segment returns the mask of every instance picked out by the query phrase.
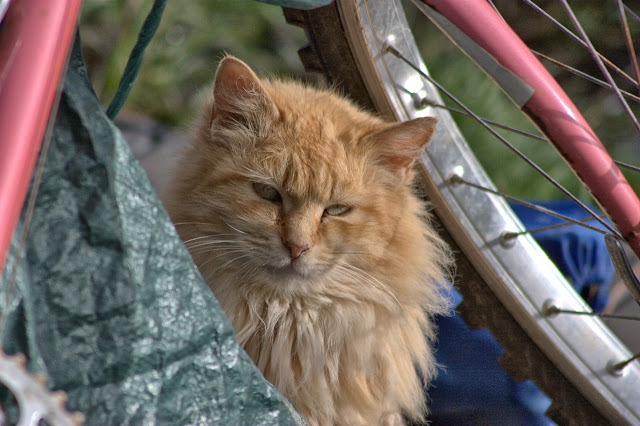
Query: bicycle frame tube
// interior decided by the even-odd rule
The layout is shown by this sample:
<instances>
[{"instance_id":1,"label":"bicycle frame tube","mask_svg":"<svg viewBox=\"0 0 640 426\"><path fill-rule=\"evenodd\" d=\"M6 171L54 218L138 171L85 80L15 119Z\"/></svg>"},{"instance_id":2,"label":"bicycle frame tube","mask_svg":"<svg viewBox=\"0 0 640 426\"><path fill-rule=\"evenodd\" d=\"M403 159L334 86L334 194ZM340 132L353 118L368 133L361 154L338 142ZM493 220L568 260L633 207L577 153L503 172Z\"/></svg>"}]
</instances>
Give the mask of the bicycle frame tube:
<instances>
[{"instance_id":1,"label":"bicycle frame tube","mask_svg":"<svg viewBox=\"0 0 640 426\"><path fill-rule=\"evenodd\" d=\"M75 28L81 0L54 1L50 0L13 0L0 26L0 271L6 257L11 237L19 216L39 149L48 123Z\"/></svg>"},{"instance_id":2,"label":"bicycle frame tube","mask_svg":"<svg viewBox=\"0 0 640 426\"><path fill-rule=\"evenodd\" d=\"M545 68L508 25L485 0L420 0L444 16L485 50L503 66L515 74L534 89L534 93L522 109L550 139L555 147L570 165L633 250L640 258L640 201L595 134L572 102Z\"/></svg>"}]
</instances>

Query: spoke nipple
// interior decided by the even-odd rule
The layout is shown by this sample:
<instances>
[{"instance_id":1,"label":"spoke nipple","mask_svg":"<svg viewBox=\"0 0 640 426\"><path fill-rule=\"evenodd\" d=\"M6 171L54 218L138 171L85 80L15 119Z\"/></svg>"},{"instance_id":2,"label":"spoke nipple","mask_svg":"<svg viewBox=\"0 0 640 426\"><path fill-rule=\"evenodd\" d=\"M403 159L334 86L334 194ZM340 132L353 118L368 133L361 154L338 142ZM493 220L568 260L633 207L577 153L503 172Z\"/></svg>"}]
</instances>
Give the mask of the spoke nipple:
<instances>
[{"instance_id":1,"label":"spoke nipple","mask_svg":"<svg viewBox=\"0 0 640 426\"><path fill-rule=\"evenodd\" d=\"M556 304L555 300L551 299L547 299L543 304L542 309L542 315L546 317L553 317L559 314L560 310Z\"/></svg>"},{"instance_id":2,"label":"spoke nipple","mask_svg":"<svg viewBox=\"0 0 640 426\"><path fill-rule=\"evenodd\" d=\"M463 183L464 183L464 179L458 174L453 173L448 179L448 182L453 185L459 185Z\"/></svg>"},{"instance_id":3,"label":"spoke nipple","mask_svg":"<svg viewBox=\"0 0 640 426\"><path fill-rule=\"evenodd\" d=\"M504 247L507 248L512 247L515 245L517 237L520 235L516 232L506 231L500 235L499 240L500 244Z\"/></svg>"},{"instance_id":4,"label":"spoke nipple","mask_svg":"<svg viewBox=\"0 0 640 426\"><path fill-rule=\"evenodd\" d=\"M436 105L434 101L431 100L423 94L421 93L412 93L411 95L413 103L414 108L417 110L421 110L427 107Z\"/></svg>"},{"instance_id":5,"label":"spoke nipple","mask_svg":"<svg viewBox=\"0 0 640 426\"><path fill-rule=\"evenodd\" d=\"M620 377L624 375L625 373L625 369L629 363L625 362L616 362L612 360L610 360L607 364L606 369L608 373L615 377Z\"/></svg>"},{"instance_id":6,"label":"spoke nipple","mask_svg":"<svg viewBox=\"0 0 640 426\"><path fill-rule=\"evenodd\" d=\"M447 180L448 183L454 185L458 185L464 183L463 174L464 176L464 168L459 165L454 167L453 166L452 173Z\"/></svg>"},{"instance_id":7,"label":"spoke nipple","mask_svg":"<svg viewBox=\"0 0 640 426\"><path fill-rule=\"evenodd\" d=\"M397 57L401 57L402 53L394 46L394 43L396 39L394 35L389 35L385 40L382 45L382 50L385 52L391 53L393 55Z\"/></svg>"}]
</instances>

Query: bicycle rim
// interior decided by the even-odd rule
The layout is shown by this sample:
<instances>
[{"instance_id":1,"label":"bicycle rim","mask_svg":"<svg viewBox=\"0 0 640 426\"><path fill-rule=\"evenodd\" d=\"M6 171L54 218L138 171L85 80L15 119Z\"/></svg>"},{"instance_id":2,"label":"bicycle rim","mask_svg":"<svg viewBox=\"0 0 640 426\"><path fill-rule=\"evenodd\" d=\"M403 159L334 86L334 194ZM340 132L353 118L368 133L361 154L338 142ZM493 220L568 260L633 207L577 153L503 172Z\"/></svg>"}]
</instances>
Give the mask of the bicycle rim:
<instances>
[{"instance_id":1,"label":"bicycle rim","mask_svg":"<svg viewBox=\"0 0 640 426\"><path fill-rule=\"evenodd\" d=\"M446 230L462 253L458 259L459 287L464 299L460 313L471 327L487 327L506 351L501 364L518 381L529 377L553 400L547 415L557 422L598 423L608 421L614 423L640 423L640 401L633 396L640 387L640 367L636 361L628 366L620 376L609 373L608 364L630 358L629 351L598 318L563 315L551 317L545 315L545 306L550 300L561 301L563 308L584 311L590 310L531 237L526 235L505 245L502 238L504 232L523 232L523 228L503 198L462 185L457 185L450 178L455 175L489 188L494 187L467 145L448 112L416 105L416 96L440 100L438 90L405 63L384 50L388 41L422 70L426 70L406 21L400 2L384 0L338 1L333 5L311 11L285 10L289 23L305 27L311 46L301 50L300 55L308 70L321 72L366 108L374 109L387 118L401 120L434 115L439 121L437 133L421 158L422 187Z\"/></svg>"}]
</instances>

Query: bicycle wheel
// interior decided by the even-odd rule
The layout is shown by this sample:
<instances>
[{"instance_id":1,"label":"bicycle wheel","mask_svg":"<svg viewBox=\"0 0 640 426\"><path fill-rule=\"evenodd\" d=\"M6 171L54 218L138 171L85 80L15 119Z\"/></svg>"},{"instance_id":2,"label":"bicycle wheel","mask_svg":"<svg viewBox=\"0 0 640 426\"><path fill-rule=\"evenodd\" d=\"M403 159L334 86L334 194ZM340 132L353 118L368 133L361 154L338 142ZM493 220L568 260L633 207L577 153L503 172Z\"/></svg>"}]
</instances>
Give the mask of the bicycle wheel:
<instances>
[{"instance_id":1,"label":"bicycle wheel","mask_svg":"<svg viewBox=\"0 0 640 426\"><path fill-rule=\"evenodd\" d=\"M494 187L469 148L450 115L445 111L424 106L420 101L424 95L433 100L440 100L438 90L411 67L385 49L388 41L421 71L427 72L399 1L377 0L339 0L332 5L310 11L284 10L288 22L305 28L310 44L299 52L307 71L319 71L361 105L390 119L403 120L423 116L435 116L439 119L438 131L420 161L422 187L444 227L442 232L457 252L458 286L464 299L459 312L470 326L488 328L506 352L500 363L516 380L531 379L553 402L546 414L555 422L587 424L640 422L640 401L633 396L640 385L640 366L631 362L621 374L614 374L610 365L632 357L628 350L598 318L566 315L548 316L545 309L550 300L561 301L563 308L584 312L590 310L529 235L524 235L505 244L504 232L522 232L523 228L503 198L487 191L479 191L450 178L454 175L489 189Z\"/></svg>"}]
</instances>

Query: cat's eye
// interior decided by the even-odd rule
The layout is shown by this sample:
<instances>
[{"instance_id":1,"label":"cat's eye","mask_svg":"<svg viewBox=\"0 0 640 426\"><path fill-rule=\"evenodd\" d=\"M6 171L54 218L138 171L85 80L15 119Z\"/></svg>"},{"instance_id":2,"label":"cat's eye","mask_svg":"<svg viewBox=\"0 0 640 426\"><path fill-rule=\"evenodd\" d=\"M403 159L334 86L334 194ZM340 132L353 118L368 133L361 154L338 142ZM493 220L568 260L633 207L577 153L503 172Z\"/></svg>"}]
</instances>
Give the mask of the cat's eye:
<instances>
[{"instance_id":1,"label":"cat's eye","mask_svg":"<svg viewBox=\"0 0 640 426\"><path fill-rule=\"evenodd\" d=\"M262 198L271 202L278 203L282 201L280 194L277 189L269 185L255 182L257 183L253 183L253 187L256 193Z\"/></svg>"},{"instance_id":2,"label":"cat's eye","mask_svg":"<svg viewBox=\"0 0 640 426\"><path fill-rule=\"evenodd\" d=\"M340 204L336 204L328 207L325 209L325 213L332 216L340 216L345 214L349 212L351 209L349 206Z\"/></svg>"}]
</instances>

